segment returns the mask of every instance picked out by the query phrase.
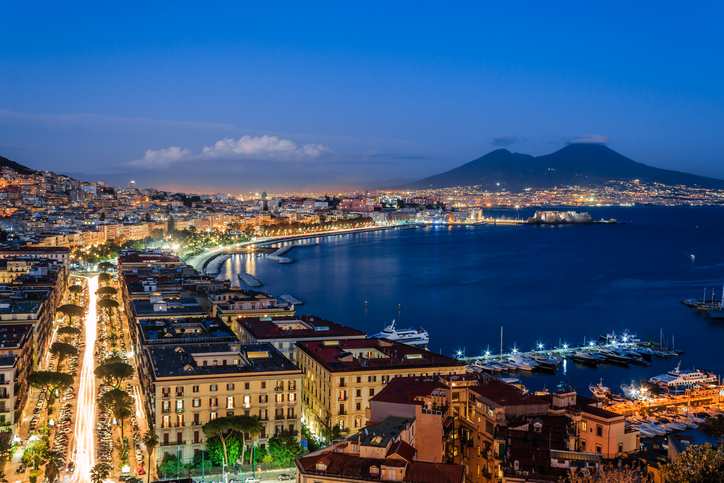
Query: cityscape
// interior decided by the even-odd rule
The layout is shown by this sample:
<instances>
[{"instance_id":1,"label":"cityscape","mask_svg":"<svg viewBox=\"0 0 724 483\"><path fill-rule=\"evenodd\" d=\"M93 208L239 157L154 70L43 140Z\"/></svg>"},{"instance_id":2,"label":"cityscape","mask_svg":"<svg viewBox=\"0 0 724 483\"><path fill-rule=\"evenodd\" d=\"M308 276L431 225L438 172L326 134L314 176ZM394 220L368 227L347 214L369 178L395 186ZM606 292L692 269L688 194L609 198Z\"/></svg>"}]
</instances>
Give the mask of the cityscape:
<instances>
[{"instance_id":1,"label":"cityscape","mask_svg":"<svg viewBox=\"0 0 724 483\"><path fill-rule=\"evenodd\" d=\"M258 483L274 481L305 483L523 483L691 483L724 481L724 281L721 242L724 236L724 182L720 83L722 72L698 62L718 53L717 6L680 6L668 12L651 12L651 6L533 5L427 5L377 4L385 14L366 12L371 5L311 5L202 4L97 6L8 5L7 55L0 57L0 102L0 481L24 483ZM629 17L654 19L634 36ZM673 33L654 42L663 24Z\"/></svg>"}]
</instances>

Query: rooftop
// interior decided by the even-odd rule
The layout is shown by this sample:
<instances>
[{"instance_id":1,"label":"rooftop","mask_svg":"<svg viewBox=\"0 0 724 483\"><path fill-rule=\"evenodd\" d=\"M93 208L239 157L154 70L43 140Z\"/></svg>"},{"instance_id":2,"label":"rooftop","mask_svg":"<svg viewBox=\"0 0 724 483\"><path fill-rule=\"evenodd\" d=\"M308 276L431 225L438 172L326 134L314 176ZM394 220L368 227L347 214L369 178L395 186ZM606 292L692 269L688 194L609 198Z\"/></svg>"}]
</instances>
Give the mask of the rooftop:
<instances>
[{"instance_id":1,"label":"rooftop","mask_svg":"<svg viewBox=\"0 0 724 483\"><path fill-rule=\"evenodd\" d=\"M446 391L447 387L436 378L410 377L396 377L387 384L384 389L374 396L370 401L404 404L412 404L423 405L425 396L434 395L435 392Z\"/></svg>"},{"instance_id":2,"label":"rooftop","mask_svg":"<svg viewBox=\"0 0 724 483\"><path fill-rule=\"evenodd\" d=\"M142 340L145 345L152 344L181 344L227 342L238 342L236 336L226 324L218 318L169 318L160 317L139 320L139 329L142 336Z\"/></svg>"},{"instance_id":3,"label":"rooftop","mask_svg":"<svg viewBox=\"0 0 724 483\"><path fill-rule=\"evenodd\" d=\"M463 368L465 363L445 356L396 342L383 339L344 339L340 340L312 341L296 342L297 347L331 372L356 371L367 371L375 369L388 369L416 367L425 368L441 367L454 368Z\"/></svg>"},{"instance_id":4,"label":"rooftop","mask_svg":"<svg viewBox=\"0 0 724 483\"><path fill-rule=\"evenodd\" d=\"M360 446L385 447L389 444L390 440L396 440L403 431L407 430L414 421L415 418L411 419L393 416L389 416L378 424L373 426L368 426L347 439L347 441L355 441L359 442Z\"/></svg>"},{"instance_id":5,"label":"rooftop","mask_svg":"<svg viewBox=\"0 0 724 483\"><path fill-rule=\"evenodd\" d=\"M207 311L201 306L195 298L191 297L185 297L170 299L163 298L155 294L148 300L144 299L134 300L131 302L134 315L138 317L149 317L157 316L165 318L199 316L208 315Z\"/></svg>"},{"instance_id":6,"label":"rooftop","mask_svg":"<svg viewBox=\"0 0 724 483\"><path fill-rule=\"evenodd\" d=\"M286 371L300 373L299 369L269 343L255 344L232 344L202 344L190 346L155 346L146 348L145 352L153 367L155 378L175 377L240 375L253 373Z\"/></svg>"},{"instance_id":7,"label":"rooftop","mask_svg":"<svg viewBox=\"0 0 724 483\"><path fill-rule=\"evenodd\" d=\"M284 338L294 339L315 338L330 338L365 337L365 332L355 329L311 315L297 316L255 317L238 318L235 323L248 332L257 340L277 339Z\"/></svg>"}]
</instances>

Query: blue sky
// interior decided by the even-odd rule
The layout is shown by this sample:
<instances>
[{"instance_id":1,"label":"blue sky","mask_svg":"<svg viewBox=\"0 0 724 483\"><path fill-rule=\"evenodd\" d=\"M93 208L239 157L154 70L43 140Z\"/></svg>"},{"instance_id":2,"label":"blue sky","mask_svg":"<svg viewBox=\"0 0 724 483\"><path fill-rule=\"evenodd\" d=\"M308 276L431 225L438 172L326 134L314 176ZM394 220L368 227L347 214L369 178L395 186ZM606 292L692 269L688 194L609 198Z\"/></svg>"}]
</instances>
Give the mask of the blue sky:
<instances>
[{"instance_id":1,"label":"blue sky","mask_svg":"<svg viewBox=\"0 0 724 483\"><path fill-rule=\"evenodd\" d=\"M381 181L414 179L451 169L499 147L535 155L551 153L585 133L608 138L610 148L645 164L724 178L724 108L721 21L724 10L721 3L615 2L470 2L363 2L228 2L57 3L0 2L0 46L0 154L29 166L122 183L134 177L139 185L229 191L366 185Z\"/></svg>"}]
</instances>

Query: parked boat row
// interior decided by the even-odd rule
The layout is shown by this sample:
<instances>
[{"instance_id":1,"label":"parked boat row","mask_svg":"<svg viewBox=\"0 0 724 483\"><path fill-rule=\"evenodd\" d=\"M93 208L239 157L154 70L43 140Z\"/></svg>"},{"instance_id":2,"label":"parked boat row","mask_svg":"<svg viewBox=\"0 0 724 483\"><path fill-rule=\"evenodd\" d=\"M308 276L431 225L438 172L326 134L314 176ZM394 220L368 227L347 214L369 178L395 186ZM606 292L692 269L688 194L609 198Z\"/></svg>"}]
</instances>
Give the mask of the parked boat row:
<instances>
[{"instance_id":1,"label":"parked boat row","mask_svg":"<svg viewBox=\"0 0 724 483\"><path fill-rule=\"evenodd\" d=\"M697 408L699 411L685 414L669 411L658 413L649 417L631 416L627 418L627 423L635 429L638 429L642 437L648 437L663 436L669 433L693 429L704 423L709 418L715 418L722 414L716 409Z\"/></svg>"}]
</instances>

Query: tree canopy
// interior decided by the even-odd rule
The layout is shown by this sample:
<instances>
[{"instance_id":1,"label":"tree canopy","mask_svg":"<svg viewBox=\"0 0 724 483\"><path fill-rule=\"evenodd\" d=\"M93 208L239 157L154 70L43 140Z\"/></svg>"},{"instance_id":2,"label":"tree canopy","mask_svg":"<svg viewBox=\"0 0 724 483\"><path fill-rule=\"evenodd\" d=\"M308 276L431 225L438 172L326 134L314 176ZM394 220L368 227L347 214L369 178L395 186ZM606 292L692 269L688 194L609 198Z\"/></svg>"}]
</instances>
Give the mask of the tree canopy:
<instances>
[{"instance_id":1,"label":"tree canopy","mask_svg":"<svg viewBox=\"0 0 724 483\"><path fill-rule=\"evenodd\" d=\"M38 389L46 387L53 391L60 388L65 388L71 386L73 383L73 378L71 375L52 371L37 371L29 375L27 379L28 383L33 387Z\"/></svg>"},{"instance_id":2,"label":"tree canopy","mask_svg":"<svg viewBox=\"0 0 724 483\"><path fill-rule=\"evenodd\" d=\"M135 371L132 365L125 362L113 360L115 361L106 362L95 369L94 373L97 378L103 379L106 383L115 387L118 389L123 381L133 376Z\"/></svg>"},{"instance_id":3,"label":"tree canopy","mask_svg":"<svg viewBox=\"0 0 724 483\"><path fill-rule=\"evenodd\" d=\"M61 336L66 337L66 338L70 336L78 335L81 333L80 329L70 326L63 326L58 329L57 333Z\"/></svg>"},{"instance_id":4,"label":"tree canopy","mask_svg":"<svg viewBox=\"0 0 724 483\"><path fill-rule=\"evenodd\" d=\"M59 372L61 364L66 357L78 354L78 351L73 345L61 342L56 342L51 345L49 350L52 354L57 355L58 359L57 369Z\"/></svg>"},{"instance_id":5,"label":"tree canopy","mask_svg":"<svg viewBox=\"0 0 724 483\"><path fill-rule=\"evenodd\" d=\"M90 479L91 483L103 483L104 480L107 479L110 473L108 467L103 463L98 463L91 468Z\"/></svg>"},{"instance_id":6,"label":"tree canopy","mask_svg":"<svg viewBox=\"0 0 724 483\"><path fill-rule=\"evenodd\" d=\"M76 316L81 316L85 314L85 309L75 304L65 304L58 307L56 311L61 313L65 315L69 318L69 321L72 321L72 318Z\"/></svg>"},{"instance_id":7,"label":"tree canopy","mask_svg":"<svg viewBox=\"0 0 724 483\"><path fill-rule=\"evenodd\" d=\"M106 271L114 268L114 264L113 264L109 262L105 261L98 264L98 268L104 272L106 272Z\"/></svg>"},{"instance_id":8,"label":"tree canopy","mask_svg":"<svg viewBox=\"0 0 724 483\"><path fill-rule=\"evenodd\" d=\"M268 451L276 463L281 467L287 467L291 466L296 458L304 454L305 450L301 445L297 437L298 431L291 432L283 430L280 435L270 439L268 445Z\"/></svg>"},{"instance_id":9,"label":"tree canopy","mask_svg":"<svg viewBox=\"0 0 724 483\"><path fill-rule=\"evenodd\" d=\"M69 291L76 294L81 292L83 291L83 287L81 285L77 285L73 284L75 285L70 285L68 288Z\"/></svg>"},{"instance_id":10,"label":"tree canopy","mask_svg":"<svg viewBox=\"0 0 724 483\"><path fill-rule=\"evenodd\" d=\"M120 389L116 388L102 395L99 399L100 406L105 409L112 412L113 416L120 422L121 428L121 439L123 442L124 430L124 425L123 420L131 416L134 407L133 400L128 393Z\"/></svg>"},{"instance_id":11,"label":"tree canopy","mask_svg":"<svg viewBox=\"0 0 724 483\"><path fill-rule=\"evenodd\" d=\"M98 277L99 282L107 282L111 280L111 275L107 273L100 273Z\"/></svg>"},{"instance_id":12,"label":"tree canopy","mask_svg":"<svg viewBox=\"0 0 724 483\"><path fill-rule=\"evenodd\" d=\"M224 466L225 456L224 447L219 436L208 437L205 443L206 448L209 457L214 464L218 466ZM240 458L241 454L241 440L236 432L226 436L225 444L229 462L232 464Z\"/></svg>"},{"instance_id":13,"label":"tree canopy","mask_svg":"<svg viewBox=\"0 0 724 483\"><path fill-rule=\"evenodd\" d=\"M724 449L721 445L717 448L708 443L701 445L693 445L688 447L686 451L678 454L672 463L661 465L660 469L664 482L669 483L724 483Z\"/></svg>"},{"instance_id":14,"label":"tree canopy","mask_svg":"<svg viewBox=\"0 0 724 483\"><path fill-rule=\"evenodd\" d=\"M115 300L108 298L102 298L104 299L100 299L97 303L97 307L98 306L104 309L109 310L117 308L120 305Z\"/></svg>"},{"instance_id":15,"label":"tree canopy","mask_svg":"<svg viewBox=\"0 0 724 483\"><path fill-rule=\"evenodd\" d=\"M108 286L103 286L105 287L100 287L96 292L97 295L114 295L118 292L117 291L114 287Z\"/></svg>"}]
</instances>

